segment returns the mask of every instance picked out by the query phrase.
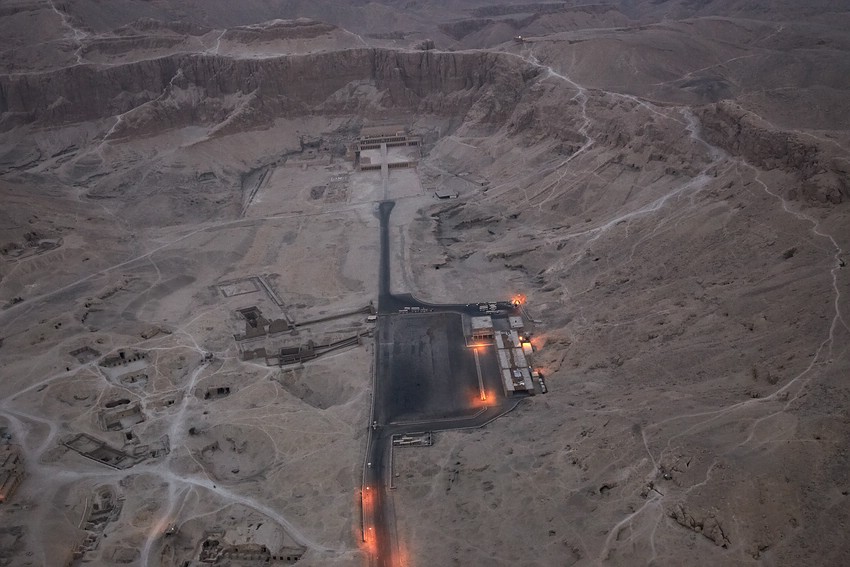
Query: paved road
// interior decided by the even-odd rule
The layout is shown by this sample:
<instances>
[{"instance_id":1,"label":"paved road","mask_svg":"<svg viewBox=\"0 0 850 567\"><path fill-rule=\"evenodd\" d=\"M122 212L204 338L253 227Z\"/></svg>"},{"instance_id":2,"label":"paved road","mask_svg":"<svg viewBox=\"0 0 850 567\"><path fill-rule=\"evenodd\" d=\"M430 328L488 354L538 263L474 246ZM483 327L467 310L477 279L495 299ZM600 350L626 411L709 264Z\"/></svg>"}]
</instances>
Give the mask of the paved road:
<instances>
[{"instance_id":1,"label":"paved road","mask_svg":"<svg viewBox=\"0 0 850 567\"><path fill-rule=\"evenodd\" d=\"M514 409L520 400L504 400L500 403L482 409L472 415L447 421L439 420L378 426L372 430L367 454L368 462L363 481L364 535L368 549L372 555L372 563L378 567L401 567L398 549L395 539L395 519L392 507L392 500L388 493L392 475L390 468L390 453L392 436L398 434L455 429L478 428Z\"/></svg>"},{"instance_id":2,"label":"paved road","mask_svg":"<svg viewBox=\"0 0 850 567\"><path fill-rule=\"evenodd\" d=\"M515 408L519 400L507 400L503 396L495 357L481 353L482 379L489 397L485 405L480 398L479 377L474 354L465 344L461 316L482 314L477 304L436 305L422 302L408 294L391 294L389 221L394 201L384 201L379 204L380 227L379 321L376 336L375 390L373 396L373 423L370 429L362 490L364 541L372 556L372 563L378 567L400 567L395 537L395 520L388 489L392 474L389 456L393 434L480 427ZM427 313L399 314L405 307L425 309ZM497 308L513 314L513 306L507 302L499 302Z\"/></svg>"},{"instance_id":3,"label":"paved road","mask_svg":"<svg viewBox=\"0 0 850 567\"><path fill-rule=\"evenodd\" d=\"M466 314L471 316L482 315L477 303L471 304L433 304L419 300L410 294L392 294L391 289L391 254L389 218L395 205L395 201L382 201L379 205L380 231L380 256L378 309L380 314L398 313L401 309L414 307L436 311L452 311ZM510 302L504 301L493 302L498 309L510 315L520 315L519 311Z\"/></svg>"}]
</instances>

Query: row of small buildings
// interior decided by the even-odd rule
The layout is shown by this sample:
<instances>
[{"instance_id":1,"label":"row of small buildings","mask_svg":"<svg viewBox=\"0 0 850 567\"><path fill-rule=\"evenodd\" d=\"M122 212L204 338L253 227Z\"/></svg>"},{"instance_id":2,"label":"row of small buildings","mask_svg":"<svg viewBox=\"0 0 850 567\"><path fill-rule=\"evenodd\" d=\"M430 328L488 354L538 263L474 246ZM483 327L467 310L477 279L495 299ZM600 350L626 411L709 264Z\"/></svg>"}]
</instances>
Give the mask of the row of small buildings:
<instances>
[{"instance_id":1,"label":"row of small buildings","mask_svg":"<svg viewBox=\"0 0 850 567\"><path fill-rule=\"evenodd\" d=\"M530 342L524 341L517 331L513 329L507 332L499 332L495 334L495 340L503 384L507 394L510 395L519 392L534 394L535 390L534 378L537 373L532 367L528 359L533 350Z\"/></svg>"},{"instance_id":2,"label":"row of small buildings","mask_svg":"<svg viewBox=\"0 0 850 567\"><path fill-rule=\"evenodd\" d=\"M525 331L522 316L508 316L509 329L503 330L496 330L491 315L470 318L472 330L471 336L474 343L484 342L495 345L498 359L502 384L506 395L546 393L545 386L539 373L534 369L530 359L534 349Z\"/></svg>"}]
</instances>

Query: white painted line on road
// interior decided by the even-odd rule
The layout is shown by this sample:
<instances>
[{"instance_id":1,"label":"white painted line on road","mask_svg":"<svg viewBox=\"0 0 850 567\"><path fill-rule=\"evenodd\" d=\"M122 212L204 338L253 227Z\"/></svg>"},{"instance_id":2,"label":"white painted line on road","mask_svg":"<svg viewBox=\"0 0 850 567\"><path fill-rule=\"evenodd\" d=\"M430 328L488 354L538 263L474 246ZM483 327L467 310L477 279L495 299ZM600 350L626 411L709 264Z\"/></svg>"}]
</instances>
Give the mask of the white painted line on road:
<instances>
[{"instance_id":1,"label":"white painted line on road","mask_svg":"<svg viewBox=\"0 0 850 567\"><path fill-rule=\"evenodd\" d=\"M432 426L433 425L447 422L471 420L476 418L483 413L485 413L488 409L487 407L483 407L470 416L457 417L452 417L413 421L403 421L389 422L387 426L399 426L422 425Z\"/></svg>"},{"instance_id":2,"label":"white painted line on road","mask_svg":"<svg viewBox=\"0 0 850 567\"><path fill-rule=\"evenodd\" d=\"M389 454L389 473L390 477L389 486L390 489L395 489L394 481L393 464L393 445L390 441Z\"/></svg>"},{"instance_id":3,"label":"white painted line on road","mask_svg":"<svg viewBox=\"0 0 850 567\"><path fill-rule=\"evenodd\" d=\"M486 393L484 387L481 369L479 356L477 348L473 348L473 350L476 366L480 395L482 401L486 401Z\"/></svg>"}]
</instances>

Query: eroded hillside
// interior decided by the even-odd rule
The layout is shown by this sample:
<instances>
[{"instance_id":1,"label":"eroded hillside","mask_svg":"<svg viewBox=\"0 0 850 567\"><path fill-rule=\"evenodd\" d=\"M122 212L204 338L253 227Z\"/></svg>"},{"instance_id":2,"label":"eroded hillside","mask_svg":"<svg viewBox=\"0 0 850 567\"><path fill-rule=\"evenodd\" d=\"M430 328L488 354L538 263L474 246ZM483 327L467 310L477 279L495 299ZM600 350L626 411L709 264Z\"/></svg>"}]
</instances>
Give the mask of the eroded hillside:
<instances>
[{"instance_id":1,"label":"eroded hillside","mask_svg":"<svg viewBox=\"0 0 850 567\"><path fill-rule=\"evenodd\" d=\"M729 3L719 19L714 4L583 8L566 4L431 3L445 11L430 20L390 2L334 10L322 3L293 15L324 9L333 25L307 19L251 21L246 6L230 14L214 2L203 21L132 1L101 14L92 3L13 3L2 16L9 29L37 20L42 38L11 34L0 87L0 310L0 427L22 454L26 475L0 522L5 545L0 562L49 566L83 558L105 564L167 565L249 551L302 557L298 565L361 565L369 559L357 526L375 344L365 314L378 293L378 202L392 196L393 285L426 301L461 304L525 294L536 354L550 389L480 430L438 433L434 447L397 451L393 494L399 554L410 565L846 564L850 552L840 525L847 520L848 360L847 256L850 162L840 94L846 92L846 34L801 8L799 24ZM351 147L364 129L389 125L422 141L385 180L356 166ZM351 347L296 367L269 366L260 351L341 343ZM385 36L372 25L376 16L413 35Z\"/></svg>"}]
</instances>

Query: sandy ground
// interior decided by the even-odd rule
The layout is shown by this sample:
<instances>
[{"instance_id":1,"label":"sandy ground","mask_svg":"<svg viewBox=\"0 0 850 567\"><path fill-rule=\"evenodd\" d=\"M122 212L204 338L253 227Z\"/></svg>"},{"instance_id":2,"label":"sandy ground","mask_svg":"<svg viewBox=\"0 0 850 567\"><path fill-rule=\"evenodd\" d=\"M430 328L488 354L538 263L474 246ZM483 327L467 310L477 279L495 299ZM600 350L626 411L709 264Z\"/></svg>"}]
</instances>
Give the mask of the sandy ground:
<instances>
[{"instance_id":1,"label":"sandy ground","mask_svg":"<svg viewBox=\"0 0 850 567\"><path fill-rule=\"evenodd\" d=\"M457 300L521 291L529 295L529 312L541 321L536 339L550 392L482 431L441 434L435 447L397 451L395 496L401 556L442 564L534 565L573 564L791 564L814 539L831 549L821 557L825 564L841 565L848 549L830 520L817 521L825 509L841 517L847 482L838 471L847 457L840 445L847 436L840 408L848 400L841 376L847 371L846 278L842 267L847 243L839 227L843 209L805 209L781 196L790 179L778 172L762 173L704 143L696 136L682 146L704 170L685 177L666 174L651 163L630 171L615 167L594 149L526 185L524 175L502 176L519 161L511 156L477 173L502 182L460 203L434 205L404 232L410 242L405 265L419 295ZM455 174L464 171L467 156L485 152L493 141L469 139L442 141L431 156L465 154L453 165ZM806 529L805 517L820 528Z\"/></svg>"},{"instance_id":2,"label":"sandy ground","mask_svg":"<svg viewBox=\"0 0 850 567\"><path fill-rule=\"evenodd\" d=\"M3 281L6 296L27 292L33 300L7 308L3 352L4 431L24 446L28 476L11 505L4 507L4 525L23 525L23 536L6 554L34 564L62 564L83 536L79 529L93 490L106 485L119 493L124 505L119 517L106 525L98 549L89 556L106 565L121 548L138 550L132 562L178 564L194 555L205 529L226 528L230 543L262 543L275 550L285 545L308 548L306 562L347 561L360 555L351 519L357 516L356 493L368 405L372 353L369 344L335 353L302 369L282 370L239 361L233 333L240 332L235 310L256 305L269 318L287 313L299 321L362 307L375 298L377 254L377 222L371 202L334 201L313 206L308 190L302 203L290 197L277 209L272 205L287 188L274 184L274 175L246 211L245 219L169 228L148 236L117 231L112 248L92 249L81 241L87 229L69 217L84 214L71 207L55 214L73 233L59 248L10 265ZM87 433L117 448L150 445L167 436L170 453L115 471L84 458L59 443L76 433ZM120 431L105 431L100 416L121 401L139 406L144 420ZM226 298L218 284L261 274L284 302L283 310L253 283L233 284ZM106 355L143 353L147 358L111 369L103 366ZM317 183L324 179L324 167L290 168ZM226 397L203 399L206 391L222 387L230 388ZM252 522L274 528L263 533L241 532ZM345 333L346 323L320 330L319 336ZM106 267L93 273L68 266L70 262ZM45 533L60 533L55 546L43 546ZM96 352L82 361L70 353L85 348ZM177 525L178 535L163 539L165 528ZM365 314L346 324L364 328ZM48 211L29 201L28 205L44 216Z\"/></svg>"},{"instance_id":3,"label":"sandy ground","mask_svg":"<svg viewBox=\"0 0 850 567\"><path fill-rule=\"evenodd\" d=\"M110 15L89 7L17 2L0 19L7 33L2 81L66 68L70 76L136 64L155 66L177 54L201 56L212 78L232 72L229 61L247 59L259 70L264 60L375 45L409 48L431 30L441 47L492 47L529 77L476 92L473 79L412 109L391 106L440 81L433 76L395 96L378 90L378 81L360 77L304 112L260 105L250 89L217 94L173 77L164 91L122 113L80 122L47 109L35 126L3 113L0 147L0 431L22 450L27 478L0 511L0 565L64 565L80 550L91 565L179 565L196 557L208 532L223 532L226 543L304 549L303 565L367 565L359 530L359 492L369 415L373 357L372 338L299 367L282 369L240 359L240 348L295 346L369 331L364 313L241 344L233 336L246 330L240 310L256 306L266 318L305 321L360 309L377 299L378 200L396 199L391 221L392 289L435 302L502 300L522 292L535 325L535 359L550 389L482 430L439 433L433 447L396 450L393 494L399 565L847 565L848 376L850 333L847 209L846 36L834 22L701 16L660 22L570 12L509 25L504 15L447 4L440 18L478 20L452 29L374 2L366 16L339 8L355 32L312 23L247 26L245 12L208 8L209 23L126 1ZM379 172L355 172L348 147L369 121L403 123L425 139L418 168L391 170L385 189ZM733 135L710 123L722 98L742 105L727 112L753 113ZM126 468L113 468L69 448L102 443L126 455ZM370 27L376 17L405 31L398 39ZM175 16L189 27L137 20L136 15ZM518 29L533 32L523 44L510 40ZM457 199L437 200L436 189L458 193ZM410 159L410 150L391 150L392 160Z\"/></svg>"}]
</instances>

